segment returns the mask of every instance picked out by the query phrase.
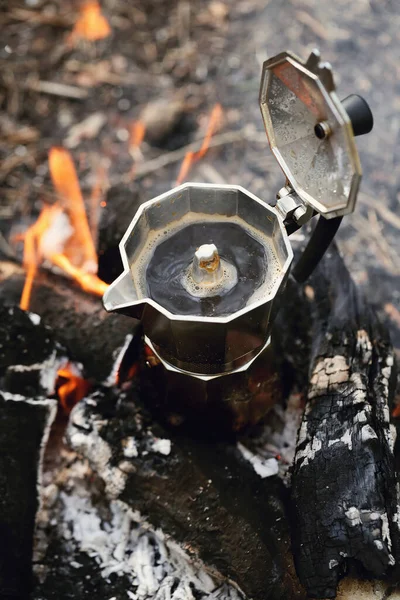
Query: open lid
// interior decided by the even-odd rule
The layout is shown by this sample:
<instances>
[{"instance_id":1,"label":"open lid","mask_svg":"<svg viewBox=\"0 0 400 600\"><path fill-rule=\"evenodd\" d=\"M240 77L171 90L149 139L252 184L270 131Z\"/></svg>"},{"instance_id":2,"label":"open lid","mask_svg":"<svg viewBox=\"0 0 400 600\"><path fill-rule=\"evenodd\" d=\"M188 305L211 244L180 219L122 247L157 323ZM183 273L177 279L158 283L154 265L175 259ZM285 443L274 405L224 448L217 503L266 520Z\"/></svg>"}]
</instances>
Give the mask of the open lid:
<instances>
[{"instance_id":1,"label":"open lid","mask_svg":"<svg viewBox=\"0 0 400 600\"><path fill-rule=\"evenodd\" d=\"M362 173L350 118L336 94L331 67L328 63L321 63L319 52L314 49L306 63L290 52L282 53L266 61L263 66L260 93L260 106L265 127L271 149L291 186L302 200L327 218L338 217L353 211Z\"/></svg>"}]
</instances>

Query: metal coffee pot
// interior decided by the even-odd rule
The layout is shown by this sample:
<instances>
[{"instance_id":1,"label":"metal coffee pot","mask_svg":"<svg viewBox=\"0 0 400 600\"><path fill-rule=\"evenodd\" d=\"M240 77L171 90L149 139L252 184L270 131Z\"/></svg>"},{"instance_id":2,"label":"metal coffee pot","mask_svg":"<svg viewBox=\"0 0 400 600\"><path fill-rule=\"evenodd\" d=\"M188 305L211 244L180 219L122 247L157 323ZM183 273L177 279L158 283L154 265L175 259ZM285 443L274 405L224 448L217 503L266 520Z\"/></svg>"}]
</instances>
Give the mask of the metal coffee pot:
<instances>
[{"instance_id":1,"label":"metal coffee pot","mask_svg":"<svg viewBox=\"0 0 400 600\"><path fill-rule=\"evenodd\" d=\"M168 371L204 383L248 370L267 348L274 317L292 265L293 253L289 236L318 213L319 220L302 257L291 272L300 281L304 280L319 261L332 239L343 216L353 211L361 176L361 169L354 136L372 130L372 114L366 102L358 96L351 96L342 102L337 98L330 64L321 63L318 51L313 51L306 62L287 51L264 62L261 81L260 107L270 147L286 177L286 185L277 193L277 201L270 205L238 185L184 184L142 204L121 241L120 248L124 271L111 285L103 297L105 309L141 319L146 342Z\"/></svg>"}]
</instances>

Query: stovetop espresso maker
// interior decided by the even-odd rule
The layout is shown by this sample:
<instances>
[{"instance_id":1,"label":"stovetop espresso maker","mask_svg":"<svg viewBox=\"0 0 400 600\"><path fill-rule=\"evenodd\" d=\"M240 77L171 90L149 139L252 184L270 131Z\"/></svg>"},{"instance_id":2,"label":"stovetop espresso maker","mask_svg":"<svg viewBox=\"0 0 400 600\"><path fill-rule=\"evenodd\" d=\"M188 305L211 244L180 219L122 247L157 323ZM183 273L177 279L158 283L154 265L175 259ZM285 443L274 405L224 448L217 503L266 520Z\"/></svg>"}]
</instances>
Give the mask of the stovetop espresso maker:
<instances>
[{"instance_id":1,"label":"stovetop espresso maker","mask_svg":"<svg viewBox=\"0 0 400 600\"><path fill-rule=\"evenodd\" d=\"M343 216L353 211L361 177L361 169L354 136L369 132L374 121L366 101L354 94L341 102L337 97L330 64L321 62L318 51L313 51L306 62L287 51L266 61L263 66L260 94L260 107L270 147L286 178L285 186L277 193L276 202L270 204L237 185L184 184L141 205L120 243L120 250L124 271L111 285L103 297L106 311L114 311L141 319L145 340L167 371L204 390L209 389L207 383L223 378L225 388L228 375L236 376L249 370L268 348L271 329L290 270L297 281L304 281L316 266L334 236ZM294 267L289 236L316 215L320 217L302 256Z\"/></svg>"}]
</instances>

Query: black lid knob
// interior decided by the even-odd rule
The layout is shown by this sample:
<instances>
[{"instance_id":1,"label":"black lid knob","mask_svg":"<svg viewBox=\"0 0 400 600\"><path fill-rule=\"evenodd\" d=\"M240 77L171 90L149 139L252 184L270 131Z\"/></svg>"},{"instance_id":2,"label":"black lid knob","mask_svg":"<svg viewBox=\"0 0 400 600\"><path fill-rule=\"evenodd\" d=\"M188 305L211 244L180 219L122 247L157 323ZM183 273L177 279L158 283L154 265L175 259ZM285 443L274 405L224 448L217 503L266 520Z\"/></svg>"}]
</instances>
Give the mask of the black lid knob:
<instances>
[{"instance_id":1,"label":"black lid knob","mask_svg":"<svg viewBox=\"0 0 400 600\"><path fill-rule=\"evenodd\" d=\"M342 104L346 111L351 121L354 135L355 136L366 134L372 130L373 126L373 116L370 108L366 100L357 94L352 94L343 100Z\"/></svg>"}]
</instances>

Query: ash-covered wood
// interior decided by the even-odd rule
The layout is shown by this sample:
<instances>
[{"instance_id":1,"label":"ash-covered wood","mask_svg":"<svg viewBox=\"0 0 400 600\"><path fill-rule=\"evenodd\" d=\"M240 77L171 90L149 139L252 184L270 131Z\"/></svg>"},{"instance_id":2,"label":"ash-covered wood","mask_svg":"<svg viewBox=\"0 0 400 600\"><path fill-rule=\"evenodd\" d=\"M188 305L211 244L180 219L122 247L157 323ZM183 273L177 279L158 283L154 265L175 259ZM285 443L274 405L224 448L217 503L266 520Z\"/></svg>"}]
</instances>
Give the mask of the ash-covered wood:
<instances>
[{"instance_id":1,"label":"ash-covered wood","mask_svg":"<svg viewBox=\"0 0 400 600\"><path fill-rule=\"evenodd\" d=\"M113 371L116 360L120 351L128 342L137 325L135 320L113 314L106 313L99 298L90 296L78 288L73 282L62 277L43 271L38 274L34 284L30 308L31 312L41 316L43 324L51 328L58 341L65 346L71 359L82 363L85 376L99 382L105 381L110 376L115 377ZM0 276L0 299L9 306L14 306L19 303L25 276L20 268L9 263L0 263L0 274L3 269L4 276ZM29 352L33 352L34 344L31 343Z\"/></svg>"},{"instance_id":2,"label":"ash-covered wood","mask_svg":"<svg viewBox=\"0 0 400 600\"><path fill-rule=\"evenodd\" d=\"M107 494L122 501L146 516L150 523L181 544L195 562L199 558L218 581L229 578L239 586L247 597L262 600L306 597L295 575L291 556L289 535L283 502L285 494L281 481L276 478L264 479L259 478L234 444L195 440L174 434L155 423L143 408L137 395L133 393L116 395L110 390L103 390L77 406L72 414L68 430L68 440L73 449L88 458L92 467L104 481Z\"/></svg>"},{"instance_id":3,"label":"ash-covered wood","mask_svg":"<svg viewBox=\"0 0 400 600\"><path fill-rule=\"evenodd\" d=\"M39 319L16 308L0 305L0 598L27 598L32 586L32 553L35 518L39 504L42 456L57 409L57 401L45 397L54 391L57 369L65 359L65 350L55 342L51 332L39 323Z\"/></svg>"},{"instance_id":4,"label":"ash-covered wood","mask_svg":"<svg viewBox=\"0 0 400 600\"><path fill-rule=\"evenodd\" d=\"M307 403L299 434L292 478L293 526L294 553L298 576L312 598L334 598L339 578L346 572L348 562L356 561L375 577L387 576L400 558L396 489L393 452L394 438L390 423L390 408L393 397L394 359L387 331L382 327L367 303L359 294L335 247L328 254L310 280L306 289L310 302L311 357Z\"/></svg>"}]
</instances>

